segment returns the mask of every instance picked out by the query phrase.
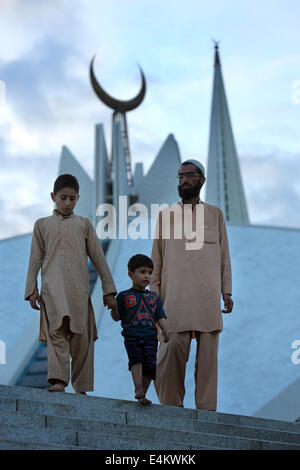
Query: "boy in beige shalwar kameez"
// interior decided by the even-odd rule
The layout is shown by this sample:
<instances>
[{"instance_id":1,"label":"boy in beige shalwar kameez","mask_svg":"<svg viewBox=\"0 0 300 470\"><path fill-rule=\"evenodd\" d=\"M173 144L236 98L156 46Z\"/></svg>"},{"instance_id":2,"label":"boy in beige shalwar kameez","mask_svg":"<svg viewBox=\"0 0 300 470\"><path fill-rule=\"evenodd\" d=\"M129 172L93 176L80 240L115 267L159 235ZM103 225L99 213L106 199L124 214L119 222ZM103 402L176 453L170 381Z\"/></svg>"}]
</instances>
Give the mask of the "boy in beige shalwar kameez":
<instances>
[{"instance_id":1,"label":"boy in beige shalwar kameez","mask_svg":"<svg viewBox=\"0 0 300 470\"><path fill-rule=\"evenodd\" d=\"M76 178L71 175L60 175L54 185L54 191L51 196L56 205L52 216L38 219L34 226L25 292L25 300L30 300L32 308L40 310L40 341L47 341L48 357L48 382L53 385L48 391L63 391L70 381L70 355L72 359L72 368L71 382L76 392L84 394L94 389L94 342L97 338L97 332L92 304L90 297L88 266L88 257L90 258L102 281L103 298L104 304L111 308L115 306L115 300L116 288L104 256L102 248L95 231L89 219L75 215L73 210L79 197L79 186ZM41 293L38 292L37 279L40 268L42 278Z\"/></svg>"},{"instance_id":2,"label":"boy in beige shalwar kameez","mask_svg":"<svg viewBox=\"0 0 300 470\"><path fill-rule=\"evenodd\" d=\"M156 231L157 238L153 240L152 258L154 265L154 271L150 288L161 296L163 306L168 318L169 343L161 342L158 350L157 371L155 386L158 397L161 403L166 405L183 406L185 391L184 387L186 364L189 357L191 338L196 337L197 345L195 368L195 401L197 409L216 410L217 400L217 380L218 346L219 334L223 329L220 299L222 293L226 309L224 313L230 313L234 305L231 299L231 266L225 222L222 211L217 207L203 203L199 198L200 190L205 181L203 165L194 159L183 163L179 170L179 193L182 198L181 202L164 211L171 211L171 218L166 217L165 221L169 220L171 237L164 240L163 231L163 210L159 215ZM172 235L176 221L171 210L180 208L183 222L184 213L183 206L186 202L192 206L193 232L196 228L195 211L197 204L203 204L204 214L204 242L201 249L191 250L185 248L187 240L183 237L177 239Z\"/></svg>"}]
</instances>

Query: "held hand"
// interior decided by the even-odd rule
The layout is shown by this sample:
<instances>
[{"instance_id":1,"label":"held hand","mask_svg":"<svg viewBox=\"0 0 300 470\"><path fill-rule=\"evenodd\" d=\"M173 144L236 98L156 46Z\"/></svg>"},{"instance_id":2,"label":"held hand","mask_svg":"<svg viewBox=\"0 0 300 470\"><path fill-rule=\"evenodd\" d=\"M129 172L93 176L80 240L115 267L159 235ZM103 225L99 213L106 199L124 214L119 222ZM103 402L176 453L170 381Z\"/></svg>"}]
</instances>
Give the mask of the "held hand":
<instances>
[{"instance_id":1,"label":"held hand","mask_svg":"<svg viewBox=\"0 0 300 470\"><path fill-rule=\"evenodd\" d=\"M164 339L164 341L165 343L169 341L169 338L168 331L163 329L162 331L162 335Z\"/></svg>"},{"instance_id":2,"label":"held hand","mask_svg":"<svg viewBox=\"0 0 300 470\"><path fill-rule=\"evenodd\" d=\"M108 294L103 296L103 300L104 306L105 306L110 310L116 310L116 305L117 307L116 300L114 294Z\"/></svg>"},{"instance_id":3,"label":"held hand","mask_svg":"<svg viewBox=\"0 0 300 470\"><path fill-rule=\"evenodd\" d=\"M38 292L39 291L35 289L31 296L30 297L30 304L32 308L36 310L40 310L40 297Z\"/></svg>"},{"instance_id":4,"label":"held hand","mask_svg":"<svg viewBox=\"0 0 300 470\"><path fill-rule=\"evenodd\" d=\"M224 304L225 309L222 310L223 313L227 314L232 312L234 303L230 295L225 293L222 294L223 298Z\"/></svg>"},{"instance_id":5,"label":"held hand","mask_svg":"<svg viewBox=\"0 0 300 470\"><path fill-rule=\"evenodd\" d=\"M113 308L110 312L111 316L114 321L119 321L120 319L119 313L118 312L116 307L114 310Z\"/></svg>"}]
</instances>

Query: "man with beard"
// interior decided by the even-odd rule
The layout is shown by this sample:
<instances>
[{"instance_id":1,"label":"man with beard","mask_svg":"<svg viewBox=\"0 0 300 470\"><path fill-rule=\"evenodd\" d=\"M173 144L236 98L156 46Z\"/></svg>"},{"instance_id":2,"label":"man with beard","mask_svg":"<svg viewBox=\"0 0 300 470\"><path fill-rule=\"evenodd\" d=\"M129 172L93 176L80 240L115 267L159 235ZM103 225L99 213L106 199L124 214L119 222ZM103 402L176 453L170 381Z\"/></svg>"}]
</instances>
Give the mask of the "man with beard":
<instances>
[{"instance_id":1,"label":"man with beard","mask_svg":"<svg viewBox=\"0 0 300 470\"><path fill-rule=\"evenodd\" d=\"M178 192L183 202L171 206L171 210L181 207L182 221L186 216L185 205L189 205L192 214L193 230L196 234L202 230L203 242L197 249L187 249L186 239L184 235L180 238L174 236L175 225L174 218L169 217L170 237L165 237L164 225L166 220L162 210L158 218L152 252L154 271L150 289L155 291L160 295L168 319L169 343L160 342L157 361L157 374L155 384L156 391L161 404L183 407L185 391L185 374L192 338L196 338L197 345L195 365L195 403L197 409L216 410L217 402L217 382L219 334L223 329L221 306L221 293L223 298L225 308L222 312L229 313L233 310L233 302L231 298L231 265L226 228L223 213L219 208L202 202L199 196L201 188L205 182L205 169L199 161L191 159L185 161L181 166L178 173ZM201 222L194 223L198 204L204 216Z\"/></svg>"}]
</instances>

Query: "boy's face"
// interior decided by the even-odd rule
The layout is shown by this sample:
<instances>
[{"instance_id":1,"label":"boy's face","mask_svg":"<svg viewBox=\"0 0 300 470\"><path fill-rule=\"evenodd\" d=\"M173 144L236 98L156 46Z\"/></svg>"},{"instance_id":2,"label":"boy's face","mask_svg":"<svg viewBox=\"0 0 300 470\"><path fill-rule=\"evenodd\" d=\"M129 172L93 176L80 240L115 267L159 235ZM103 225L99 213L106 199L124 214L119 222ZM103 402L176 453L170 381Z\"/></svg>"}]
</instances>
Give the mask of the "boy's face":
<instances>
[{"instance_id":1,"label":"boy's face","mask_svg":"<svg viewBox=\"0 0 300 470\"><path fill-rule=\"evenodd\" d=\"M150 283L152 275L152 269L149 267L144 266L146 267L141 267L137 268L134 272L128 272L128 274L131 279L133 283L133 287L138 289L139 290L145 290L146 286Z\"/></svg>"},{"instance_id":2,"label":"boy's face","mask_svg":"<svg viewBox=\"0 0 300 470\"><path fill-rule=\"evenodd\" d=\"M62 215L64 216L71 215L79 198L79 196L75 189L68 187L64 187L66 188L63 188L55 194L52 191L51 196L52 200L56 203L56 207L58 212Z\"/></svg>"}]
</instances>

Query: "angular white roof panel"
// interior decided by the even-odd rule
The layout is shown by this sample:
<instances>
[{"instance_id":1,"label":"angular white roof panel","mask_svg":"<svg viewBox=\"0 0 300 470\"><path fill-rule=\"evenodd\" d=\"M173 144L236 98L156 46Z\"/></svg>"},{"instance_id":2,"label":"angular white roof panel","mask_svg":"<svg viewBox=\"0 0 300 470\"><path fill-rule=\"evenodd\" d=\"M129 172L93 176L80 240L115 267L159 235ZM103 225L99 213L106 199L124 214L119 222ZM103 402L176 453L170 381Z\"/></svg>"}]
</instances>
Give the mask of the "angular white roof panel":
<instances>
[{"instance_id":1,"label":"angular white roof panel","mask_svg":"<svg viewBox=\"0 0 300 470\"><path fill-rule=\"evenodd\" d=\"M39 327L39 312L30 308L29 302L24 301L24 293L32 234L28 234L21 236L14 237L0 241L0 280L1 290L0 313L0 340L4 342L6 347L6 364L0 364L0 383L7 384L14 384L14 380L18 379L18 375L26 365L38 343Z\"/></svg>"},{"instance_id":2,"label":"angular white roof panel","mask_svg":"<svg viewBox=\"0 0 300 470\"><path fill-rule=\"evenodd\" d=\"M140 203L144 204L148 207L152 204L160 204L165 203L170 205L174 203L178 198L177 186L176 181L176 176L181 163L179 148L177 142L172 134L170 134L162 146L147 174L144 178L140 180L140 184L137 188Z\"/></svg>"}]
</instances>

